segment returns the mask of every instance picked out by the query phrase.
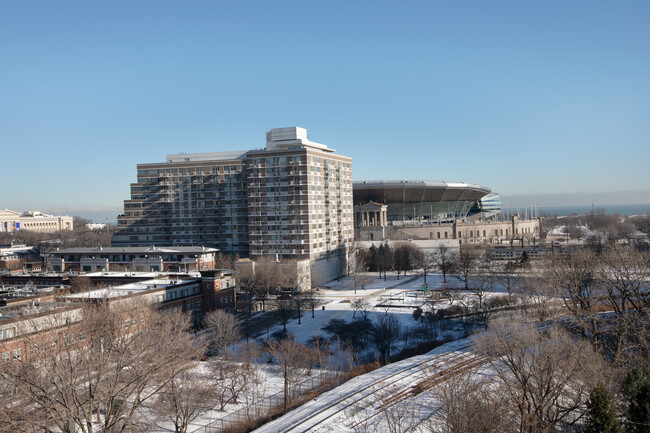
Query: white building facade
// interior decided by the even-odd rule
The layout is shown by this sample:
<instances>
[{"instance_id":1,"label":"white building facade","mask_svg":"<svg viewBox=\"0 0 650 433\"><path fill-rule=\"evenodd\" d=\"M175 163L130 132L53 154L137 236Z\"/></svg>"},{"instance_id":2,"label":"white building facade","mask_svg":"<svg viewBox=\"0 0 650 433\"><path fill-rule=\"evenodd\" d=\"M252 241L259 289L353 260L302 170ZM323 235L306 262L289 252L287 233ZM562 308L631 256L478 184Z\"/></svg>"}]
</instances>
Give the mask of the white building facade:
<instances>
[{"instance_id":1,"label":"white building facade","mask_svg":"<svg viewBox=\"0 0 650 433\"><path fill-rule=\"evenodd\" d=\"M39 211L25 211L21 213L6 209L0 212L0 232L7 232L30 231L46 233L52 233L54 232L73 229L73 217L69 216L56 216L45 214Z\"/></svg>"}]
</instances>

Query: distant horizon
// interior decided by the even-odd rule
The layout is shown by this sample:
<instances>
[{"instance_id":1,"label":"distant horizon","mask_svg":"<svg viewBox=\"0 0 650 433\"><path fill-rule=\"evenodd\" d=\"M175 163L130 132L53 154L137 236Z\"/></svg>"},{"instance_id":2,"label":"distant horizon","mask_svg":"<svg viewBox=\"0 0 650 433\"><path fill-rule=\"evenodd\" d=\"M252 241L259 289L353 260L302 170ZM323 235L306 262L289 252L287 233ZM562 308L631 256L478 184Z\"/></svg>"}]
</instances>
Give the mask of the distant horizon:
<instances>
[{"instance_id":1,"label":"distant horizon","mask_svg":"<svg viewBox=\"0 0 650 433\"><path fill-rule=\"evenodd\" d=\"M624 206L635 207L650 207L650 199L644 198L645 201L618 203L605 203L601 201L586 201L582 200L571 203L559 202L561 204L549 203L545 200L537 200L543 197L548 197L555 196L553 193L548 195L512 196L501 196L504 209L509 208L515 208L519 205L523 214L524 206L533 207L537 204L540 210L562 208L566 209L573 208L582 208L593 207L593 209L605 209ZM9 209L15 211L38 210L49 214L58 215L78 216L84 218L89 219L96 223L116 223L118 215L122 214L124 210L123 207L108 207L102 208L94 207L92 208L60 208L40 209L36 208L22 209ZM586 196L589 194L583 193L577 193L575 194L560 194L565 199L567 195L573 197L582 195ZM623 195L623 191L618 192L606 193ZM647 195L650 196L650 191L646 191Z\"/></svg>"},{"instance_id":2,"label":"distant horizon","mask_svg":"<svg viewBox=\"0 0 650 433\"><path fill-rule=\"evenodd\" d=\"M536 204L541 208L577 207L592 206L596 208L603 208L615 206L639 206L650 205L650 189L646 190L633 190L611 191L599 193L589 193L583 192L551 194L524 194L514 195L500 194L501 200L504 207L514 207L518 205L523 209L524 205L532 206ZM9 207L5 205L3 208L18 212L31 211L41 211L49 214L60 215L78 216L92 220L98 223L105 223L107 219L111 222L117 222L117 215L124 213L123 204L114 206L65 207L39 206L33 206L22 208ZM124 197L125 201L130 198L128 194Z\"/></svg>"}]
</instances>

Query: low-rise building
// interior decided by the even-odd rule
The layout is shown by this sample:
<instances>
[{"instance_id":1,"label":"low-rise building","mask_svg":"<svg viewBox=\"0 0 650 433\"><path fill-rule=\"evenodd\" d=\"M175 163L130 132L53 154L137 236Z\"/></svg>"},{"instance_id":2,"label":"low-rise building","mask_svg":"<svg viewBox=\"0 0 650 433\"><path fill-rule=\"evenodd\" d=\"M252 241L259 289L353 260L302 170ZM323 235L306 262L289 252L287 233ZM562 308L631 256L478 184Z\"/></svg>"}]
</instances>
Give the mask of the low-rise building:
<instances>
[{"instance_id":1,"label":"low-rise building","mask_svg":"<svg viewBox=\"0 0 650 433\"><path fill-rule=\"evenodd\" d=\"M0 273L5 272L20 272L24 271L35 272L40 272L42 268L42 259L38 250L36 247L16 243L12 243L8 245L0 245Z\"/></svg>"},{"instance_id":2,"label":"low-rise building","mask_svg":"<svg viewBox=\"0 0 650 433\"><path fill-rule=\"evenodd\" d=\"M57 272L69 271L74 272L119 271L183 272L198 271L214 268L218 252L216 248L196 247L180 247L153 246L149 247L107 247L85 248L69 248L53 251L50 254L48 269Z\"/></svg>"},{"instance_id":3,"label":"low-rise building","mask_svg":"<svg viewBox=\"0 0 650 433\"><path fill-rule=\"evenodd\" d=\"M93 287L78 293L44 293L26 297L8 299L0 309L0 357L6 361L28 357L32 348L28 343L29 338L36 334L47 335L47 339L55 342L60 339L71 337L58 335L57 328L63 324L68 325L68 329L74 329L74 323L82 320L82 311L85 304L105 300L112 303L139 301L143 306L152 305L163 311L192 313L193 323L198 325L205 313L216 309L233 310L235 299L235 283L234 272L229 270L204 270L199 276L168 274L157 275L153 278L125 284L109 285L102 287ZM135 325L133 317L125 317L119 328L124 331ZM113 273L113 277L120 278L120 273ZM104 272L104 278L111 276Z\"/></svg>"}]
</instances>

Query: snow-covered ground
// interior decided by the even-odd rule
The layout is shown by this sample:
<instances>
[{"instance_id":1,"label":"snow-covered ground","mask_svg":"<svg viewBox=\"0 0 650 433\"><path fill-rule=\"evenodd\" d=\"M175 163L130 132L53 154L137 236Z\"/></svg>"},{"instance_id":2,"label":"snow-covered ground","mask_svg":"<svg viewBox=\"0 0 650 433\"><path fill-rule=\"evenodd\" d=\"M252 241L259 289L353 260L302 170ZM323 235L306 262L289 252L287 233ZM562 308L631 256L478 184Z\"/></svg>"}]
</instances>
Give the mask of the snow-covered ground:
<instances>
[{"instance_id":1,"label":"snow-covered ground","mask_svg":"<svg viewBox=\"0 0 650 433\"><path fill-rule=\"evenodd\" d=\"M348 321L353 320L354 312L352 302L357 298L366 298L371 305L368 316L371 320L377 315L386 314L386 309L375 305L391 305L387 312L399 320L403 330L407 330L417 325L412 316L414 308L423 304L426 300L423 292L424 280L420 274L415 275L411 274L397 278L396 274L388 274L386 282L375 273L367 273L373 279L364 289L358 288L355 292L352 288L351 278L344 278L326 284L320 293L326 303L323 309L316 310L314 319L309 311L305 312L299 326L297 318L291 319L287 324L287 331L295 336L297 341L304 344L315 335L323 335L322 327L332 318L342 319ZM434 304L436 308L446 308L453 304L461 303L466 304L468 299L473 297L471 291L457 290L451 290L451 299L442 298ZM431 291L439 291L444 287L456 287L460 284L448 276L448 284L444 285L442 274L429 274L426 279ZM488 293L486 297L505 295L505 290L498 282L493 293ZM281 324L269 329L269 334L282 329ZM360 317L357 311L356 318Z\"/></svg>"},{"instance_id":2,"label":"snow-covered ground","mask_svg":"<svg viewBox=\"0 0 650 433\"><path fill-rule=\"evenodd\" d=\"M353 432L362 425L370 430L380 432L389 430L384 418L386 410L403 410L409 412L400 421L410 423L414 428L434 412L437 404L429 392L414 393L415 386L425 390L434 385L433 378L439 380L447 374L451 374L461 367L470 366L478 367L484 362L483 358L473 353L470 339L462 339L439 347L428 353L388 365L372 372L355 378L328 392L256 430L257 433L302 432L317 432L344 433Z\"/></svg>"},{"instance_id":3,"label":"snow-covered ground","mask_svg":"<svg viewBox=\"0 0 650 433\"><path fill-rule=\"evenodd\" d=\"M452 366L472 356L468 351L469 343L466 339L442 346L427 354L407 359L384 367L369 374L357 377L295 410L274 422L261 428L259 432L271 432L284 431L279 426L291 426L298 420L307 419L312 413L319 412L316 421L323 419L316 427L300 428L295 431L353 431L346 419L364 417L372 412L372 408L360 410L381 392L389 391L393 394L401 392L419 381L425 380L433 366L446 365ZM418 325L412 315L414 308L425 303L423 290L424 281L422 276L417 274L403 275L398 280L396 274L389 274L386 282L375 273L367 273L371 280L364 288L353 291L351 277L329 283L321 289L320 294L325 302L324 309L317 309L312 319L310 310L305 312L299 325L296 317L288 321L287 329L302 345L315 335L328 336L321 328L331 319L353 320L352 302L357 298L365 298L371 306L367 316L373 321L380 315L390 314L399 321L404 335L411 337ZM261 357L257 365L262 396L253 410L261 413L282 403L282 379L276 364L266 364ZM189 432L219 431L231 423L246 417L246 398L235 404L229 404L221 411L209 408L190 425ZM444 298L436 302L436 308L445 308L455 303L466 303L473 295L469 291L451 290L451 299ZM450 283L445 285L441 274L429 274L427 280L430 290L439 290L446 287L458 287L459 283L448 278ZM173 431L172 423L155 420L151 415L148 431L166 432ZM459 339L463 330L450 328L439 332L438 339ZM206 362L197 363L196 371L207 375L211 374L210 363L223 362L219 359L212 359ZM320 372L314 370L310 377L306 377L304 389L309 389L317 385ZM232 348L233 358L244 351L246 343L242 342ZM499 286L489 296L503 295L503 288ZM281 324L269 329L269 335L282 329ZM370 357L374 357L374 349L368 348ZM361 395L361 391L369 393L370 397ZM418 399L429 398L423 393ZM376 305L391 305L387 309ZM364 400L364 405L356 404L360 400Z\"/></svg>"}]
</instances>

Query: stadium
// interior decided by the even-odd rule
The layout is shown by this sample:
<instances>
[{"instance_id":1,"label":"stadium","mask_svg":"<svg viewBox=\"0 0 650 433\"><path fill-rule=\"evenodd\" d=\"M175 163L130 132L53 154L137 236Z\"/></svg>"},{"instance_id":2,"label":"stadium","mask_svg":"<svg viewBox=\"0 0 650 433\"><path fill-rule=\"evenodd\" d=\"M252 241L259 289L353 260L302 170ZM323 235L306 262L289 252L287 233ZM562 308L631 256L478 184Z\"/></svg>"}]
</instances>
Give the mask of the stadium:
<instances>
[{"instance_id":1,"label":"stadium","mask_svg":"<svg viewBox=\"0 0 650 433\"><path fill-rule=\"evenodd\" d=\"M415 224L440 223L452 222L459 218L463 220L488 219L496 219L501 213L501 203L499 195L491 192L489 188L474 184L462 182L454 182L415 180L391 180L387 181L367 181L353 182L353 200L355 206L362 206L368 203L373 203L386 205L387 224L391 224L400 222Z\"/></svg>"},{"instance_id":2,"label":"stadium","mask_svg":"<svg viewBox=\"0 0 650 433\"><path fill-rule=\"evenodd\" d=\"M499 195L491 192L490 188L470 183L416 180L380 180L353 182L355 241L395 241L404 240L429 243L442 242L451 246L463 244L518 244L522 246L533 243L540 237L539 220L514 214L506 219L502 212L502 203Z\"/></svg>"}]
</instances>

